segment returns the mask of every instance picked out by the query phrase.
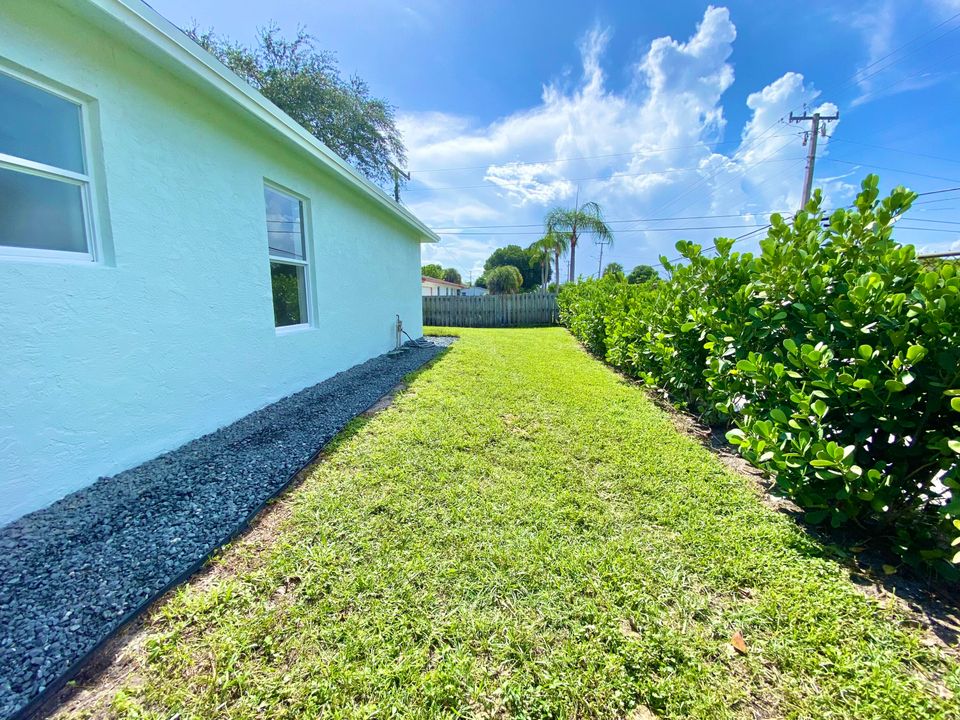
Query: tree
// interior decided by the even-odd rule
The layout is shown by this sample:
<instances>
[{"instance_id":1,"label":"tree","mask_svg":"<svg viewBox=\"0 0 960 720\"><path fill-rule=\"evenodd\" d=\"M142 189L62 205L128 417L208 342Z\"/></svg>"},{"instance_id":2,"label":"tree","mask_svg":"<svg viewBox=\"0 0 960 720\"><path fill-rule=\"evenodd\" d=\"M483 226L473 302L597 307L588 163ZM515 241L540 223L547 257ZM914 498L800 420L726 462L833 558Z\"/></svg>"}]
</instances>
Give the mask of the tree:
<instances>
[{"instance_id":1,"label":"tree","mask_svg":"<svg viewBox=\"0 0 960 720\"><path fill-rule=\"evenodd\" d=\"M531 254L518 245L509 245L504 247L496 249L486 261L484 267L485 271L489 271L496 267L510 265L514 267L521 273L522 281L522 287L530 289L538 284L540 269L536 262L531 260Z\"/></svg>"},{"instance_id":2,"label":"tree","mask_svg":"<svg viewBox=\"0 0 960 720\"><path fill-rule=\"evenodd\" d=\"M550 267L550 263L552 252L552 248L546 238L543 238L533 243L527 248L527 252L533 262L539 265L541 273L540 282L540 287L546 290L549 283L551 272Z\"/></svg>"},{"instance_id":3,"label":"tree","mask_svg":"<svg viewBox=\"0 0 960 720\"><path fill-rule=\"evenodd\" d=\"M491 293L495 295L508 294L515 294L519 291L523 281L521 273L515 266L509 265L501 265L490 270L486 275L487 287Z\"/></svg>"},{"instance_id":4,"label":"tree","mask_svg":"<svg viewBox=\"0 0 960 720\"><path fill-rule=\"evenodd\" d=\"M565 234L568 238L570 256L568 281L573 282L575 278L575 259L577 242L582 233L593 233L597 241L608 244L612 242L613 233L604 220L600 206L594 202L588 202L581 206L577 205L574 209L556 207L547 214L546 221L547 233Z\"/></svg>"},{"instance_id":5,"label":"tree","mask_svg":"<svg viewBox=\"0 0 960 720\"><path fill-rule=\"evenodd\" d=\"M405 162L405 148L395 120L395 108L383 99L372 97L366 83L358 77L342 78L335 55L331 52L314 49L314 39L301 28L291 40L283 38L278 27L272 24L259 30L256 47L250 48L218 36L211 30L200 32L196 26L185 31L190 37L360 172L374 182L383 183L393 179L391 162L402 167Z\"/></svg>"},{"instance_id":6,"label":"tree","mask_svg":"<svg viewBox=\"0 0 960 720\"><path fill-rule=\"evenodd\" d=\"M442 279L448 282L462 284L462 278L460 274L456 269L451 267L443 270L442 275Z\"/></svg>"},{"instance_id":7,"label":"tree","mask_svg":"<svg viewBox=\"0 0 960 720\"><path fill-rule=\"evenodd\" d=\"M629 284L643 284L651 282L655 282L659 279L659 275L654 268L648 265L637 265L626 278Z\"/></svg>"},{"instance_id":8,"label":"tree","mask_svg":"<svg viewBox=\"0 0 960 720\"><path fill-rule=\"evenodd\" d=\"M423 276L439 279L443 279L444 271L441 265L437 263L433 263L422 266L421 271Z\"/></svg>"},{"instance_id":9,"label":"tree","mask_svg":"<svg viewBox=\"0 0 960 720\"><path fill-rule=\"evenodd\" d=\"M567 235L554 232L547 232L540 241L552 251L554 255L555 269L555 282L558 287L560 283L560 256L569 249L569 239Z\"/></svg>"},{"instance_id":10,"label":"tree","mask_svg":"<svg viewBox=\"0 0 960 720\"><path fill-rule=\"evenodd\" d=\"M625 279L624 268L620 263L614 262L610 262L604 269L602 275L605 277L609 276L617 278L621 280Z\"/></svg>"}]
</instances>

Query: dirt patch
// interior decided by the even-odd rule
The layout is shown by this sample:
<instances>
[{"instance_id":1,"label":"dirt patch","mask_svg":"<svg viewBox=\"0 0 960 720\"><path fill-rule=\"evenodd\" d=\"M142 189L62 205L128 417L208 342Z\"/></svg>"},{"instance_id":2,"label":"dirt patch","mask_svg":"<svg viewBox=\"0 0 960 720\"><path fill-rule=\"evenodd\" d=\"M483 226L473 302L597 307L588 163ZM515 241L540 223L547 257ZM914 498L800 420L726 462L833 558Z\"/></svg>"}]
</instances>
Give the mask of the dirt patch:
<instances>
[{"instance_id":1,"label":"dirt patch","mask_svg":"<svg viewBox=\"0 0 960 720\"><path fill-rule=\"evenodd\" d=\"M364 417L372 417L389 407L394 401L398 394L406 390L408 386L404 383L400 383L392 389L369 408L360 415Z\"/></svg>"}]
</instances>

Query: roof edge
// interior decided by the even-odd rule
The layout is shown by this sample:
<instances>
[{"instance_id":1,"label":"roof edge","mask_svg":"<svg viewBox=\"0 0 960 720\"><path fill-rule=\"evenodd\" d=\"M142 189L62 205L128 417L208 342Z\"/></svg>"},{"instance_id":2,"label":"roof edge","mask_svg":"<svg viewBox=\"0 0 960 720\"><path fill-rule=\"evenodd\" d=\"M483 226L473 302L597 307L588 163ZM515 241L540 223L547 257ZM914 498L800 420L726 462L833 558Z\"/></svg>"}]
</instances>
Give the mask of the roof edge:
<instances>
[{"instance_id":1,"label":"roof edge","mask_svg":"<svg viewBox=\"0 0 960 720\"><path fill-rule=\"evenodd\" d=\"M245 111L271 126L350 186L378 204L420 235L420 242L439 242L439 236L411 212L397 203L380 188L362 176L352 167L280 109L196 43L142 0L87 0L93 5L160 51L212 88L236 103Z\"/></svg>"},{"instance_id":2,"label":"roof edge","mask_svg":"<svg viewBox=\"0 0 960 720\"><path fill-rule=\"evenodd\" d=\"M444 280L445 279L436 278L424 275L421 275L421 282L435 282L443 285L447 285L460 288L466 288L470 286L460 283L456 283Z\"/></svg>"}]
</instances>

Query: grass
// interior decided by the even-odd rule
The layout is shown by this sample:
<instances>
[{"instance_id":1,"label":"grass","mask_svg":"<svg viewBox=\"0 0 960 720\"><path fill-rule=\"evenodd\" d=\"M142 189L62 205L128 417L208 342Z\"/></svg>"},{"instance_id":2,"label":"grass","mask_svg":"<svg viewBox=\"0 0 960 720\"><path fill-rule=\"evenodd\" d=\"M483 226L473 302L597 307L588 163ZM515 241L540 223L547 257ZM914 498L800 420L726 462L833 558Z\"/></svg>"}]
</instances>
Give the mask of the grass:
<instances>
[{"instance_id":1,"label":"grass","mask_svg":"<svg viewBox=\"0 0 960 720\"><path fill-rule=\"evenodd\" d=\"M463 338L435 365L419 373L388 411L352 424L288 500L293 509L271 546L259 551L240 543L223 554L229 571L182 588L150 622L137 675L112 698L111 714L130 718L471 717L576 718L799 718L960 718L959 668L893 607L867 597L791 520L765 507L750 480L732 473L694 440L685 436L640 391L585 354L564 330L555 329L457 331ZM746 642L746 655L734 650L729 640L738 630Z\"/></svg>"}]
</instances>

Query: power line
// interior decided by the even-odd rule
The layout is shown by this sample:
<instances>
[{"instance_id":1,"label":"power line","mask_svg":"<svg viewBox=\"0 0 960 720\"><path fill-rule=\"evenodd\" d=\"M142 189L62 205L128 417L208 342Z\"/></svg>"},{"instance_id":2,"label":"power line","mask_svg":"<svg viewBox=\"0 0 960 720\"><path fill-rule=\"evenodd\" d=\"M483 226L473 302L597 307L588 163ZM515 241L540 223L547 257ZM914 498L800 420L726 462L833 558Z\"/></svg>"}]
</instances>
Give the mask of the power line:
<instances>
[{"instance_id":1,"label":"power line","mask_svg":"<svg viewBox=\"0 0 960 720\"><path fill-rule=\"evenodd\" d=\"M953 202L960 200L960 196L952 196L948 197L936 198L935 199L919 201L913 203L914 206L921 205L925 205L948 202L946 203ZM931 211L942 211L944 208L933 208L931 209L924 209Z\"/></svg>"},{"instance_id":2,"label":"power line","mask_svg":"<svg viewBox=\"0 0 960 720\"><path fill-rule=\"evenodd\" d=\"M840 89L852 83L859 83L895 66L906 57L960 27L952 28L931 41L913 50L908 54L868 75L863 75L864 71L895 55L921 38L959 17L959 12L951 17L908 41L881 58L855 73ZM664 148L653 151L643 151L571 158L554 159L542 161L518 161L507 164L518 165L551 164L579 160L632 156L662 152L671 149L684 149L688 147L700 147L701 143L693 146L678 146L674 148ZM842 159L824 158L831 161L839 163L873 168L956 183L960 181L951 178L907 171L887 167L854 162ZM727 229L746 226L709 226L666 228L627 228L616 231L620 233L637 232L687 231ZM700 168L684 168L628 174L612 174L608 176L575 179L568 182L579 182L593 180L611 180L622 177L636 177L696 170ZM674 198L662 207L667 207L674 204L723 172L730 169L728 165L723 165L707 176L702 177L684 192ZM758 144L779 124L783 123L785 118L781 117L762 132L751 139L736 152L730 159L741 157ZM432 190L463 190L487 188L500 188L509 192L522 190L522 187L512 188L490 183L482 185L468 186L454 186L435 188L414 189L410 192ZM780 162L793 159L768 159L772 155L786 147L786 144L774 148L761 159L739 168L741 177L750 167L766 162ZM490 233L461 232L443 234L480 235L539 235L541 232L516 232ZM437 168L418 171L419 172L439 172L457 170L488 169L490 165L456 168ZM900 226L903 230L945 232L954 232L939 228L927 228L908 226ZM466 226L470 229L513 227L537 227L531 223L530 225L500 226ZM770 225L764 225L750 231L734 241L754 235ZM920 193L919 196L960 190L960 187ZM655 222L659 219L638 219L634 220L618 220L609 222ZM920 73L925 72L925 68L916 73L896 81L903 82ZM691 219L705 219L709 216L691 216ZM714 145L732 144L737 141L726 141ZM771 140L788 135L775 135ZM737 178L733 177L723 184L725 185ZM865 143L857 143L853 141L847 142L869 146ZM888 88L883 88L873 93L882 92ZM951 221L938 221L946 225ZM930 222L919 218L919 222ZM941 159L934 156L929 156L933 159ZM680 219L679 217L662 219ZM955 198L944 198L944 200L950 200ZM925 202L938 202L934 200Z\"/></svg>"},{"instance_id":3,"label":"power line","mask_svg":"<svg viewBox=\"0 0 960 720\"><path fill-rule=\"evenodd\" d=\"M960 182L960 180L940 176L921 173L867 163L829 157L822 157L823 161L839 163L854 166L865 167L873 169L881 170L922 177L950 182Z\"/></svg>"},{"instance_id":4,"label":"power line","mask_svg":"<svg viewBox=\"0 0 960 720\"><path fill-rule=\"evenodd\" d=\"M920 38L932 32L960 16L959 12L951 17L926 31L923 32L899 46L885 56L872 63L866 69L899 52ZM784 122L784 116L782 116L772 124L744 148L740 149L739 154L743 154L747 150L758 142L774 128L778 124ZM720 171L719 170L709 177L697 182L689 189L677 198L685 196L718 175ZM850 85L858 82L857 77L862 71L862 69L849 78L845 83L834 91L838 92ZM884 68L887 70L897 63L892 63ZM779 151L785 145L775 151ZM768 153L767 157L774 153ZM685 207L689 207L689 202Z\"/></svg>"},{"instance_id":5,"label":"power line","mask_svg":"<svg viewBox=\"0 0 960 720\"><path fill-rule=\"evenodd\" d=\"M935 228L923 227L918 227L897 225L898 229L905 230L949 233L956 234L960 233L960 230L954 229Z\"/></svg>"},{"instance_id":6,"label":"power line","mask_svg":"<svg viewBox=\"0 0 960 720\"><path fill-rule=\"evenodd\" d=\"M937 66L944 65L954 58L960 56L960 52L957 52L935 61L908 75L860 97L861 102L865 99L878 96L897 85L919 76L923 75L929 70Z\"/></svg>"},{"instance_id":7,"label":"power line","mask_svg":"<svg viewBox=\"0 0 960 720\"><path fill-rule=\"evenodd\" d=\"M857 145L870 148L910 155L941 161L960 164L960 159L954 159L923 153L867 143L840 138L830 137L830 142L835 143L837 142Z\"/></svg>"},{"instance_id":8,"label":"power line","mask_svg":"<svg viewBox=\"0 0 960 720\"><path fill-rule=\"evenodd\" d=\"M562 181L574 183L595 180L614 180L620 178L668 174L699 170L700 166L684 167L636 173L614 173L607 175L578 178L557 178L556 181ZM481 189L499 189L509 191L517 191L525 189L519 186L510 187L489 182L481 185L457 186L449 186L418 188L407 190L407 192L428 192L450 190ZM797 158L781 158L766 160L761 162L784 162L793 160ZM509 181L516 184L522 181L516 181Z\"/></svg>"},{"instance_id":9,"label":"power line","mask_svg":"<svg viewBox=\"0 0 960 720\"><path fill-rule=\"evenodd\" d=\"M542 228L542 223L484 225L434 228L435 232L449 236L470 235L541 235L542 231L529 232L517 231L492 233L482 232L457 232L465 230L524 228ZM737 217L749 218L759 215L769 215L775 213L786 214L786 211L770 210L728 214L681 216L668 216L652 218L616 219L606 221L610 223L625 223L658 222L684 220L715 219ZM703 226L672 228L631 228L618 230L617 233L632 232L706 230L750 227L743 225L732 225L728 226ZM960 186L916 193L920 197L960 191ZM960 222L915 218L911 218L912 221L940 224L960 224ZM953 197L916 202L915 205L959 199ZM914 228L907 226L899 226L903 229L913 229L922 230L926 228ZM759 230L754 230L741 237L755 234ZM824 210L824 215L829 215L833 210Z\"/></svg>"},{"instance_id":10,"label":"power line","mask_svg":"<svg viewBox=\"0 0 960 720\"><path fill-rule=\"evenodd\" d=\"M417 169L410 171L417 174L474 170L485 170L494 165L503 165L520 166L546 164L552 164L575 161L657 154L674 150L691 149L706 147L736 144L741 140L728 140L716 142L701 142L696 144L665 147L647 150L587 156L583 156L537 160L511 161L504 161L500 163L488 163L484 165L443 168Z\"/></svg>"},{"instance_id":11,"label":"power line","mask_svg":"<svg viewBox=\"0 0 960 720\"><path fill-rule=\"evenodd\" d=\"M500 164L520 166L542 164L551 164L584 160L613 158L656 154L673 150L692 149L704 146L720 146L740 143L741 139L715 142L703 142L695 144L665 147L636 151L560 158L504 161ZM852 84L858 83L890 68L902 60L902 58L881 68L868 76L861 75L866 71L903 50L918 40L960 17L960 12L950 17L916 36L864 67L858 70L836 89L838 91ZM482 165L436 168L414 169L410 171L416 174L488 169L494 162ZM959 25L948 30L907 54L914 53L950 33L960 29ZM779 118L775 123L754 140L759 140L783 119Z\"/></svg>"},{"instance_id":12,"label":"power line","mask_svg":"<svg viewBox=\"0 0 960 720\"><path fill-rule=\"evenodd\" d=\"M685 220L718 219L740 217L748 218L754 216L768 216L774 213L787 214L787 210L757 210L738 213L698 215L613 219L606 220L607 224L678 221ZM437 232L452 234L465 234L454 231L494 229L492 230L507 229L542 228L544 223L516 223L512 224L501 224L462 226L443 226L431 228ZM915 202L913 206L959 200L957 196ZM921 196L956 191L960 191L960 187L917 193ZM947 221L926 220L919 218L913 218L917 221L928 222L945 222ZM945 208L942 210L951 210L954 208Z\"/></svg>"},{"instance_id":13,"label":"power line","mask_svg":"<svg viewBox=\"0 0 960 720\"><path fill-rule=\"evenodd\" d=\"M956 221L946 221L942 220L930 219L911 217L910 220L912 222L921 222L938 224L955 225L960 225L960 222Z\"/></svg>"},{"instance_id":14,"label":"power line","mask_svg":"<svg viewBox=\"0 0 960 720\"><path fill-rule=\"evenodd\" d=\"M866 76L860 74L866 70L892 55L913 42L959 17L960 17L960 12L944 21L915 37L910 41L896 50L886 55L857 72L855 79L855 83L859 84L896 65L896 62L889 64ZM920 46L911 51L911 54L930 45L938 40L960 28L960 24L949 29Z\"/></svg>"},{"instance_id":15,"label":"power line","mask_svg":"<svg viewBox=\"0 0 960 720\"><path fill-rule=\"evenodd\" d=\"M898 52L918 39L960 16L960 12L945 21L913 38L892 51L882 58L867 67L871 67L886 58ZM739 151L739 154L743 154L747 150L761 140L766 135L778 124L784 122L784 116L781 116L777 121L772 124L744 148ZM703 179L678 197L682 197L697 189L701 185L719 174L719 170L708 178ZM853 83L857 83L857 72L836 90L838 91ZM764 157L768 157L787 145L783 145ZM896 63L891 63L887 68L891 67ZM685 207L689 207L689 202ZM793 110L789 111L792 115Z\"/></svg>"},{"instance_id":16,"label":"power line","mask_svg":"<svg viewBox=\"0 0 960 720\"><path fill-rule=\"evenodd\" d=\"M664 208L672 206L679 200L689 195L711 180L715 178L726 170L730 170L729 166L723 165L709 175L700 179L684 191L660 207ZM767 159L787 146L786 142L763 156L763 159L751 162L739 169L741 176L754 166L768 161ZM747 149L752 145L760 141L765 133L782 122L782 117L763 133L748 144ZM738 177L736 176L730 178L715 189L715 191L724 187ZM692 201L681 207L676 211L681 212L694 203Z\"/></svg>"},{"instance_id":17,"label":"power line","mask_svg":"<svg viewBox=\"0 0 960 720\"><path fill-rule=\"evenodd\" d=\"M619 230L617 234L639 232L656 232L679 231L733 229L753 226L740 224L735 225L696 226L682 227L650 228L638 228ZM519 235L530 236L539 236L543 234L542 232L530 232L526 231L514 232L458 232L454 233L441 231L435 231L439 234L457 237L462 236L489 236L494 235L515 236Z\"/></svg>"},{"instance_id":18,"label":"power line","mask_svg":"<svg viewBox=\"0 0 960 720\"><path fill-rule=\"evenodd\" d=\"M766 229L772 227L772 224L768 223L758 227L756 229L743 234L732 239L733 244L751 236L759 233ZM701 252L707 252L716 249L716 243L701 250ZM682 255L666 261L671 264L685 258ZM664 267L665 262L660 262L650 267Z\"/></svg>"},{"instance_id":19,"label":"power line","mask_svg":"<svg viewBox=\"0 0 960 720\"><path fill-rule=\"evenodd\" d=\"M955 257L960 256L960 251L949 251L945 252L924 254L916 255L917 259L927 259L942 258Z\"/></svg>"},{"instance_id":20,"label":"power line","mask_svg":"<svg viewBox=\"0 0 960 720\"><path fill-rule=\"evenodd\" d=\"M958 187L954 187L937 190L918 193L918 196L925 196L929 195L940 194L948 192L960 191L960 186L956 186Z\"/></svg>"},{"instance_id":21,"label":"power line","mask_svg":"<svg viewBox=\"0 0 960 720\"><path fill-rule=\"evenodd\" d=\"M741 217L747 217L757 215L768 215L774 213L787 211L775 210L764 210L760 211L726 214L658 217L644 218L617 219L605 220L606 224L617 223L655 222L664 221L706 219ZM542 227L544 223L540 223L462 226L442 226L438 228L431 228L435 231L452 230L490 229Z\"/></svg>"},{"instance_id":22,"label":"power line","mask_svg":"<svg viewBox=\"0 0 960 720\"><path fill-rule=\"evenodd\" d=\"M956 233L960 231L956 230L902 226L897 225L898 229L907 230ZM732 239L733 243L735 243L759 233L768 228L772 227L770 223L758 227L754 230ZM956 255L960 255L960 252L950 252L931 255L926 255L918 256L918 258L945 257ZM716 249L716 243L701 250L701 252L707 252ZM668 260L670 264L684 259L684 255ZM664 266L663 261L650 266L655 268Z\"/></svg>"},{"instance_id":23,"label":"power line","mask_svg":"<svg viewBox=\"0 0 960 720\"><path fill-rule=\"evenodd\" d=\"M739 224L737 225L722 225L700 226L648 228L639 228L619 230L618 234L637 232L671 232L701 230L740 229L747 227L763 227L760 225L747 225ZM467 236L517 236L521 235L528 236L541 236L543 231L535 232L523 231L513 232L450 232L436 231L438 234L456 237Z\"/></svg>"},{"instance_id":24,"label":"power line","mask_svg":"<svg viewBox=\"0 0 960 720\"><path fill-rule=\"evenodd\" d=\"M755 235L772 226L772 224L768 224L732 239L734 243L738 242L751 236ZM919 259L928 258L951 257L960 254L956 252L951 252L947 253L942 253L918 256ZM925 195L931 195L960 190L960 187L941 189L917 194L920 196ZM666 261L670 264L684 259L684 255ZM915 228L907 226L899 226L900 229L913 230L923 230L926 228ZM716 249L716 242L714 244L702 250L702 252L707 252ZM927 228L925 229L943 232L957 232L949 230L941 230L938 228ZM664 262L658 262L650 267L656 268L665 266ZM830 211L824 211L824 215L829 215Z\"/></svg>"},{"instance_id":25,"label":"power line","mask_svg":"<svg viewBox=\"0 0 960 720\"><path fill-rule=\"evenodd\" d=\"M735 243L759 233L773 225L768 223L756 229L732 239L734 244ZM918 193L918 196L931 195L960 190L960 187L942 189ZM958 232L954 230L947 230L936 228L919 228L907 226L898 226L899 229L910 230L927 230L943 232ZM945 257L955 255L960 253L942 253L942 254L919 256L917 257ZM702 252L707 252L716 249L716 243L702 250ZM667 261L673 263L683 259L683 255ZM661 262L650 267L661 267L665 264ZM825 216L829 215L832 211L824 211ZM936 221L924 221L927 222L938 222Z\"/></svg>"}]
</instances>

